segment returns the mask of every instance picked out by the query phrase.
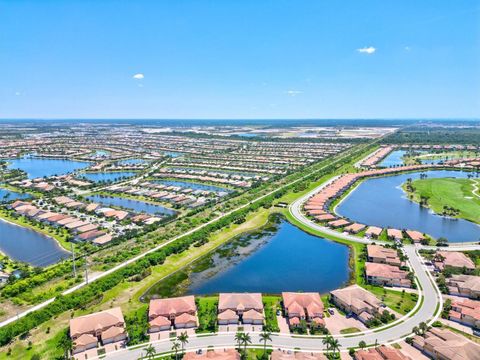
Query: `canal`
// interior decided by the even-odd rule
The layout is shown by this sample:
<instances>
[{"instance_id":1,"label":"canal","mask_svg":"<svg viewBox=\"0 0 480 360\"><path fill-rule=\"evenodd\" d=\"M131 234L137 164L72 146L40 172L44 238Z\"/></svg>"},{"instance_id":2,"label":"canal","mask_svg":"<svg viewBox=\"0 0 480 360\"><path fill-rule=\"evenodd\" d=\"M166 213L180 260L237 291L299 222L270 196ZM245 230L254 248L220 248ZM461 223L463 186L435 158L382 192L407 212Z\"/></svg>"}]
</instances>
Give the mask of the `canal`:
<instances>
[{"instance_id":1,"label":"canal","mask_svg":"<svg viewBox=\"0 0 480 360\"><path fill-rule=\"evenodd\" d=\"M93 202L101 203L105 206L116 206L120 207L136 212L142 212L147 213L152 215L156 214L167 215L173 215L175 211L162 206L141 201L118 197L113 197L96 195L92 195L87 197L87 199Z\"/></svg>"}]
</instances>

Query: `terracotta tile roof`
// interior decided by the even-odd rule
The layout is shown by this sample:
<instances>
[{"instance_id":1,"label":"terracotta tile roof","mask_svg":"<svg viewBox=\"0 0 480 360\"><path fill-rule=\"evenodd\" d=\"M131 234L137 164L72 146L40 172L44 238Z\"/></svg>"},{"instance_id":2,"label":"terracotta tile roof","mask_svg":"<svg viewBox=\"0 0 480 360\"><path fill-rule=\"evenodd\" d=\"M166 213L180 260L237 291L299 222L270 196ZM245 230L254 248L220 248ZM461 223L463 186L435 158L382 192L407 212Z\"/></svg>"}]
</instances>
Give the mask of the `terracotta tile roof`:
<instances>
[{"instance_id":1,"label":"terracotta tile roof","mask_svg":"<svg viewBox=\"0 0 480 360\"><path fill-rule=\"evenodd\" d=\"M191 296L178 297L174 298L158 299L151 300L149 306L149 318L155 316L177 316L183 313L195 313L197 310L194 297L193 295Z\"/></svg>"},{"instance_id":2,"label":"terracotta tile roof","mask_svg":"<svg viewBox=\"0 0 480 360\"><path fill-rule=\"evenodd\" d=\"M327 360L327 357L321 353L312 353L296 352L288 351L274 350L271 355L271 360Z\"/></svg>"},{"instance_id":3,"label":"terracotta tile roof","mask_svg":"<svg viewBox=\"0 0 480 360\"><path fill-rule=\"evenodd\" d=\"M120 325L124 326L125 324L124 318L121 310L118 306L117 307L100 312L75 318L70 320L70 336L74 338L86 333L94 333L98 331L101 331L110 327Z\"/></svg>"},{"instance_id":4,"label":"terracotta tile roof","mask_svg":"<svg viewBox=\"0 0 480 360\"><path fill-rule=\"evenodd\" d=\"M259 293L219 293L219 303L218 308L220 312L226 309L231 309L242 310L255 309L263 312L263 308L262 295Z\"/></svg>"},{"instance_id":5,"label":"terracotta tile roof","mask_svg":"<svg viewBox=\"0 0 480 360\"><path fill-rule=\"evenodd\" d=\"M208 359L219 360L240 360L240 354L234 349L226 349L222 351L220 350L208 351L201 354L198 354L194 352L189 352L184 355L183 360L204 360Z\"/></svg>"}]
</instances>

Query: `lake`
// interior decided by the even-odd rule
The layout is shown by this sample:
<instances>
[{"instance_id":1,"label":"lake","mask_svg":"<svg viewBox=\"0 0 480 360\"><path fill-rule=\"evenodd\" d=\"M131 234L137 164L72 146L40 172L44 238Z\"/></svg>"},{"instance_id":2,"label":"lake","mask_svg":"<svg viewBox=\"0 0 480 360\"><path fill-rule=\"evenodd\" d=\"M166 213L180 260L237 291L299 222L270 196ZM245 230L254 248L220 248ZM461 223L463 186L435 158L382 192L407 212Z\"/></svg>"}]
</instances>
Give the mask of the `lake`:
<instances>
[{"instance_id":1,"label":"lake","mask_svg":"<svg viewBox=\"0 0 480 360\"><path fill-rule=\"evenodd\" d=\"M394 150L381 161L377 166L386 167L398 166L403 165L403 157L406 153L406 151L402 150Z\"/></svg>"},{"instance_id":2,"label":"lake","mask_svg":"<svg viewBox=\"0 0 480 360\"><path fill-rule=\"evenodd\" d=\"M0 219L0 251L13 259L29 263L34 266L44 267L55 263L69 256L69 252L65 251L54 239L46 236L33 230L10 223Z\"/></svg>"},{"instance_id":3,"label":"lake","mask_svg":"<svg viewBox=\"0 0 480 360\"><path fill-rule=\"evenodd\" d=\"M0 188L0 203L9 202L13 200L24 199L25 199L32 197L28 194L24 194L6 189L2 188Z\"/></svg>"},{"instance_id":4,"label":"lake","mask_svg":"<svg viewBox=\"0 0 480 360\"><path fill-rule=\"evenodd\" d=\"M408 178L416 179L420 178L420 172L368 179L364 181L354 190L337 206L336 211L339 215L364 224L403 229L417 230L437 238L442 237L446 238L451 242L465 242L480 241L480 226L466 220L449 218L438 215L410 200L406 196L400 185L406 182ZM469 173L458 171L443 171L425 171L429 178L455 177L466 178Z\"/></svg>"},{"instance_id":5,"label":"lake","mask_svg":"<svg viewBox=\"0 0 480 360\"><path fill-rule=\"evenodd\" d=\"M316 291L322 293L338 288L347 283L350 275L349 262L349 250L347 246L307 234L279 217L273 217L270 225L260 231L240 235L191 265L156 284L142 297L143 302L154 296L174 296L186 294L215 294L221 292L257 292L278 294L284 291Z\"/></svg>"},{"instance_id":6,"label":"lake","mask_svg":"<svg viewBox=\"0 0 480 360\"><path fill-rule=\"evenodd\" d=\"M8 159L7 162L9 163L8 168L13 169L20 169L26 172L29 179L44 177L48 177L54 175L62 175L86 168L92 163L87 162L83 162L64 159L53 159L39 158L31 156L24 156L26 157L15 159Z\"/></svg>"},{"instance_id":7,"label":"lake","mask_svg":"<svg viewBox=\"0 0 480 360\"><path fill-rule=\"evenodd\" d=\"M168 215L172 215L176 212L172 210L159 205L151 204L146 202L135 200L117 197L102 197L99 195L93 195L86 198L90 201L100 203L106 206L117 206L137 212L142 212L147 213L152 215L157 214Z\"/></svg>"},{"instance_id":8,"label":"lake","mask_svg":"<svg viewBox=\"0 0 480 360\"><path fill-rule=\"evenodd\" d=\"M88 180L95 182L115 182L136 176L138 174L135 172L100 172L98 173L84 173L80 174L80 176L85 178Z\"/></svg>"}]
</instances>

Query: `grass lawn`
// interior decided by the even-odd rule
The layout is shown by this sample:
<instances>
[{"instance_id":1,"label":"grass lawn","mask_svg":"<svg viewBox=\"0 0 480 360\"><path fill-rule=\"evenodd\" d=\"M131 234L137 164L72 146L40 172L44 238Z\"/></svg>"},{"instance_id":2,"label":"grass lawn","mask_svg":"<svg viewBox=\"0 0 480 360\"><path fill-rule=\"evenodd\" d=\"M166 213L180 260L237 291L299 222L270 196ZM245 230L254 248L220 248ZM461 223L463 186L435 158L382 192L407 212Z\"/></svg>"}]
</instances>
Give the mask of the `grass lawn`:
<instances>
[{"instance_id":1,"label":"grass lawn","mask_svg":"<svg viewBox=\"0 0 480 360\"><path fill-rule=\"evenodd\" d=\"M264 305L266 327L269 331L276 332L280 331L277 320L276 315L277 310L281 310L281 296L263 296L262 298Z\"/></svg>"},{"instance_id":2,"label":"grass lawn","mask_svg":"<svg viewBox=\"0 0 480 360\"><path fill-rule=\"evenodd\" d=\"M342 334L350 334L360 332L361 330L357 328L351 327L349 328L347 328L340 330L341 335Z\"/></svg>"},{"instance_id":3,"label":"grass lawn","mask_svg":"<svg viewBox=\"0 0 480 360\"><path fill-rule=\"evenodd\" d=\"M364 285L363 287L373 293L378 298L382 300L386 306L402 315L406 314L414 308L418 298L418 295L414 293L403 293L399 291L372 285Z\"/></svg>"},{"instance_id":4,"label":"grass lawn","mask_svg":"<svg viewBox=\"0 0 480 360\"><path fill-rule=\"evenodd\" d=\"M480 195L477 189L480 188L480 180L476 179L431 178L433 179L421 179L413 181L412 185L414 189L412 201L420 202L420 198L424 197L428 198L428 206L436 213L441 215L444 211L444 205L458 210L458 214L455 217L466 219L476 223L480 223Z\"/></svg>"},{"instance_id":5,"label":"grass lawn","mask_svg":"<svg viewBox=\"0 0 480 360\"><path fill-rule=\"evenodd\" d=\"M199 328L197 329L197 333L208 332L216 332L218 328L217 323L217 314L218 300L218 296L210 296L208 297L196 297L197 308L198 314L199 324Z\"/></svg>"}]
</instances>

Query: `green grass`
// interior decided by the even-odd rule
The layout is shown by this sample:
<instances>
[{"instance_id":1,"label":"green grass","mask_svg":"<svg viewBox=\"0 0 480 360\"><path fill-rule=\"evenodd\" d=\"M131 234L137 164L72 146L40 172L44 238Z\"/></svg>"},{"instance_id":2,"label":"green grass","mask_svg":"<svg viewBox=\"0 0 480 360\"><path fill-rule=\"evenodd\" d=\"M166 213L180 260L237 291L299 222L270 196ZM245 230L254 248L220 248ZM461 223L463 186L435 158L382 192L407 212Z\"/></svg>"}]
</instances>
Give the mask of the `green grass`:
<instances>
[{"instance_id":1,"label":"green grass","mask_svg":"<svg viewBox=\"0 0 480 360\"><path fill-rule=\"evenodd\" d=\"M205 332L217 332L217 314L218 300L218 296L210 296L208 297L196 297L197 307L197 311L199 322L199 327L197 330L198 333Z\"/></svg>"},{"instance_id":2,"label":"green grass","mask_svg":"<svg viewBox=\"0 0 480 360\"><path fill-rule=\"evenodd\" d=\"M278 324L276 314L277 310L281 309L281 296L263 296L262 299L264 304L265 316L266 327L269 331L276 332L280 331Z\"/></svg>"},{"instance_id":3,"label":"green grass","mask_svg":"<svg viewBox=\"0 0 480 360\"><path fill-rule=\"evenodd\" d=\"M363 287L371 292L378 298L382 300L386 306L402 315L406 314L414 308L418 298L418 295L414 293L403 293L400 291L395 290L371 285L364 285Z\"/></svg>"},{"instance_id":4,"label":"green grass","mask_svg":"<svg viewBox=\"0 0 480 360\"><path fill-rule=\"evenodd\" d=\"M443 214L444 210L444 205L459 210L455 217L462 218L476 223L480 223L480 192L475 190L475 186L480 189L480 181L476 179L437 178L435 179L421 179L413 181L412 185L414 189L413 193L410 193L412 201L419 202L422 197L428 198L428 205L436 214Z\"/></svg>"},{"instance_id":5,"label":"green grass","mask_svg":"<svg viewBox=\"0 0 480 360\"><path fill-rule=\"evenodd\" d=\"M361 331L360 329L353 327L349 327L351 328L347 328L340 330L341 335L342 334L351 334L356 333Z\"/></svg>"}]
</instances>

